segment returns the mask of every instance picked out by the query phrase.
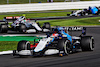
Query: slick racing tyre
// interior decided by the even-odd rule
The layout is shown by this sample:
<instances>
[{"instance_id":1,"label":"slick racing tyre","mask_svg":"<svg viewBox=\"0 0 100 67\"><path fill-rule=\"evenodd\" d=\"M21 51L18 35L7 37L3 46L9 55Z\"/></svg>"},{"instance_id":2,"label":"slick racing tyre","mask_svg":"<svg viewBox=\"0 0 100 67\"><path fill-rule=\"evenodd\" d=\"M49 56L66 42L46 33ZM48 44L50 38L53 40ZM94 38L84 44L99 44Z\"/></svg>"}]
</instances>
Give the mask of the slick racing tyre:
<instances>
[{"instance_id":1,"label":"slick racing tyre","mask_svg":"<svg viewBox=\"0 0 100 67\"><path fill-rule=\"evenodd\" d=\"M94 49L94 38L91 36L85 36L81 38L81 45L82 51L93 51Z\"/></svg>"},{"instance_id":2,"label":"slick racing tyre","mask_svg":"<svg viewBox=\"0 0 100 67\"><path fill-rule=\"evenodd\" d=\"M71 11L71 15L72 14L76 11Z\"/></svg>"},{"instance_id":3,"label":"slick racing tyre","mask_svg":"<svg viewBox=\"0 0 100 67\"><path fill-rule=\"evenodd\" d=\"M5 24L1 24L0 27L0 33L7 33L8 29L8 26Z\"/></svg>"},{"instance_id":4,"label":"slick racing tyre","mask_svg":"<svg viewBox=\"0 0 100 67\"><path fill-rule=\"evenodd\" d=\"M58 50L62 52L61 53L66 55L70 53L70 42L65 38L61 39L63 40L58 40L58 41L57 49L60 49Z\"/></svg>"},{"instance_id":5,"label":"slick racing tyre","mask_svg":"<svg viewBox=\"0 0 100 67\"><path fill-rule=\"evenodd\" d=\"M19 51L24 50L30 50L30 42L25 40L22 40L21 42L20 40L17 46L17 50Z\"/></svg>"},{"instance_id":6,"label":"slick racing tyre","mask_svg":"<svg viewBox=\"0 0 100 67\"><path fill-rule=\"evenodd\" d=\"M43 24L43 28L50 29L51 29L50 23L48 22L47 22Z\"/></svg>"},{"instance_id":7,"label":"slick racing tyre","mask_svg":"<svg viewBox=\"0 0 100 67\"><path fill-rule=\"evenodd\" d=\"M19 32L24 33L26 32L26 28L25 24L20 24L19 28Z\"/></svg>"},{"instance_id":8,"label":"slick racing tyre","mask_svg":"<svg viewBox=\"0 0 100 67\"><path fill-rule=\"evenodd\" d=\"M70 14L67 14L67 16L70 16Z\"/></svg>"}]
</instances>

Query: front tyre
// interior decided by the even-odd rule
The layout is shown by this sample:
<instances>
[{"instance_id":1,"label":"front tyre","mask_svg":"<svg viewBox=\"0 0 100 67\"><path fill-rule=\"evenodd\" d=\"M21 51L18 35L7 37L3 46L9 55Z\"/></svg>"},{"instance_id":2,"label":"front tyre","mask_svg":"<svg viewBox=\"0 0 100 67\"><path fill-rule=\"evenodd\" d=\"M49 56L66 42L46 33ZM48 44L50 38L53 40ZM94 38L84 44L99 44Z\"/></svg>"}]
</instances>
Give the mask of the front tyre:
<instances>
[{"instance_id":1,"label":"front tyre","mask_svg":"<svg viewBox=\"0 0 100 67\"><path fill-rule=\"evenodd\" d=\"M91 36L83 36L81 39L81 45L82 51L93 51L94 49L94 38Z\"/></svg>"},{"instance_id":2,"label":"front tyre","mask_svg":"<svg viewBox=\"0 0 100 67\"><path fill-rule=\"evenodd\" d=\"M21 42L20 40L17 46L17 50L19 51L24 50L30 50L30 42L25 40L22 40Z\"/></svg>"},{"instance_id":3,"label":"front tyre","mask_svg":"<svg viewBox=\"0 0 100 67\"><path fill-rule=\"evenodd\" d=\"M61 40L58 40L58 43L57 48L59 49L60 53L61 54L63 54L68 55L70 52L70 42L66 39L65 38ZM61 56L62 56L63 55L61 55Z\"/></svg>"},{"instance_id":4,"label":"front tyre","mask_svg":"<svg viewBox=\"0 0 100 67\"><path fill-rule=\"evenodd\" d=\"M26 32L26 28L25 24L20 24L19 28L19 32L24 33Z\"/></svg>"}]
</instances>

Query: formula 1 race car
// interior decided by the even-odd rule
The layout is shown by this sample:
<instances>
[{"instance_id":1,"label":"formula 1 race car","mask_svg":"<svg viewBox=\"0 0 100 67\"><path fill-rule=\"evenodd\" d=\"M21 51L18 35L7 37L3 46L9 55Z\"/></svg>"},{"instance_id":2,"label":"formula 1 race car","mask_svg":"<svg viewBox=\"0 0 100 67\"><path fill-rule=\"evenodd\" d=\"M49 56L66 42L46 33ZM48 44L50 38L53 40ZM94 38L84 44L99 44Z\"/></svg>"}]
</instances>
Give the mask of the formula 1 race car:
<instances>
[{"instance_id":1,"label":"formula 1 race car","mask_svg":"<svg viewBox=\"0 0 100 67\"><path fill-rule=\"evenodd\" d=\"M40 27L39 23L37 23L28 19L27 20L24 16L20 16L19 18L18 16L18 19L14 21L11 25L7 24L3 24L3 28L1 23L1 26L0 24L1 27L0 26L1 31L1 32L5 32L4 33L8 31L8 30L17 31L22 32L20 33L33 32L46 32L50 31L51 28L50 23L47 22L43 24L43 27ZM5 31L2 31L3 30L5 29ZM6 19L3 20L6 21Z\"/></svg>"},{"instance_id":2,"label":"formula 1 race car","mask_svg":"<svg viewBox=\"0 0 100 67\"><path fill-rule=\"evenodd\" d=\"M71 14L67 14L67 16L77 16L75 17L79 16L88 15L87 13L85 14L84 10L79 10L75 11L72 11Z\"/></svg>"},{"instance_id":3,"label":"formula 1 race car","mask_svg":"<svg viewBox=\"0 0 100 67\"><path fill-rule=\"evenodd\" d=\"M48 33L46 38L41 39L37 42L34 42L34 44L30 44L30 42L25 40L19 41L18 45L17 46L17 50L13 50L13 56L34 56L32 57L37 56L51 55L56 54L60 56L68 55L69 54L77 51L77 49L82 49L82 51L93 51L94 49L94 40L93 36L88 36L84 35L86 34L86 29L87 28L83 27L82 34L79 36L78 37L74 36L70 36L68 33L69 30L72 30L71 26L70 28L60 27L56 27L58 28L54 28L52 33Z\"/></svg>"},{"instance_id":4,"label":"formula 1 race car","mask_svg":"<svg viewBox=\"0 0 100 67\"><path fill-rule=\"evenodd\" d=\"M91 14L95 15L99 15L100 11L100 7L95 7L97 6L90 7L90 5L88 9L79 10L70 12L72 13L71 14L67 14L67 16L77 16L75 17L80 16L85 16Z\"/></svg>"}]
</instances>

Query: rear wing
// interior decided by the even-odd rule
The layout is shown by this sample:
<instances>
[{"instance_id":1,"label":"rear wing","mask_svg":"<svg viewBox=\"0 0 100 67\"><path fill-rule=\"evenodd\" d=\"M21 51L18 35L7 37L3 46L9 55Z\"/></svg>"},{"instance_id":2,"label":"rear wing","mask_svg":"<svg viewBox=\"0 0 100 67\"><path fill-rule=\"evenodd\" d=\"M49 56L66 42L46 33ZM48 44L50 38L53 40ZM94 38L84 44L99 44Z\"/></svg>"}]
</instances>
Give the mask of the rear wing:
<instances>
[{"instance_id":1,"label":"rear wing","mask_svg":"<svg viewBox=\"0 0 100 67\"><path fill-rule=\"evenodd\" d=\"M20 16L13 16L15 17L10 16L8 17L4 17L4 19L2 20L7 21L13 21L17 20Z\"/></svg>"},{"instance_id":2,"label":"rear wing","mask_svg":"<svg viewBox=\"0 0 100 67\"><path fill-rule=\"evenodd\" d=\"M66 30L67 28L67 32L76 31L82 31L81 36L84 35L86 35L86 27L67 27Z\"/></svg>"},{"instance_id":3,"label":"rear wing","mask_svg":"<svg viewBox=\"0 0 100 67\"><path fill-rule=\"evenodd\" d=\"M69 31L82 31L84 27L67 27L66 29Z\"/></svg>"}]
</instances>

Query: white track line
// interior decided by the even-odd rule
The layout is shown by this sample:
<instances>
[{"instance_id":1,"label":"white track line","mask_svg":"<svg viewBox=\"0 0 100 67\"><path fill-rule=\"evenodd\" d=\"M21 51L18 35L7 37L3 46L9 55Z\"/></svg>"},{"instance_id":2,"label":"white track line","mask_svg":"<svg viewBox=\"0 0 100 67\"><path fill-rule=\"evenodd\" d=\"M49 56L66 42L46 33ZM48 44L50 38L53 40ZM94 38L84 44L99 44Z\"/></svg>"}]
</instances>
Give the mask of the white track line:
<instances>
[{"instance_id":1,"label":"white track line","mask_svg":"<svg viewBox=\"0 0 100 67\"><path fill-rule=\"evenodd\" d=\"M0 55L8 54L12 54L14 52L12 51L2 51L1 53L0 51Z\"/></svg>"},{"instance_id":2,"label":"white track line","mask_svg":"<svg viewBox=\"0 0 100 67\"><path fill-rule=\"evenodd\" d=\"M9 35L8 34L6 35L0 35L1 36L6 37L4 36L9 36L13 37L14 36L35 36L42 37L46 37L48 35L37 34L29 35L31 34L26 35L28 34L24 35L26 34L22 35L24 34L15 34L17 35L13 34Z\"/></svg>"}]
</instances>

